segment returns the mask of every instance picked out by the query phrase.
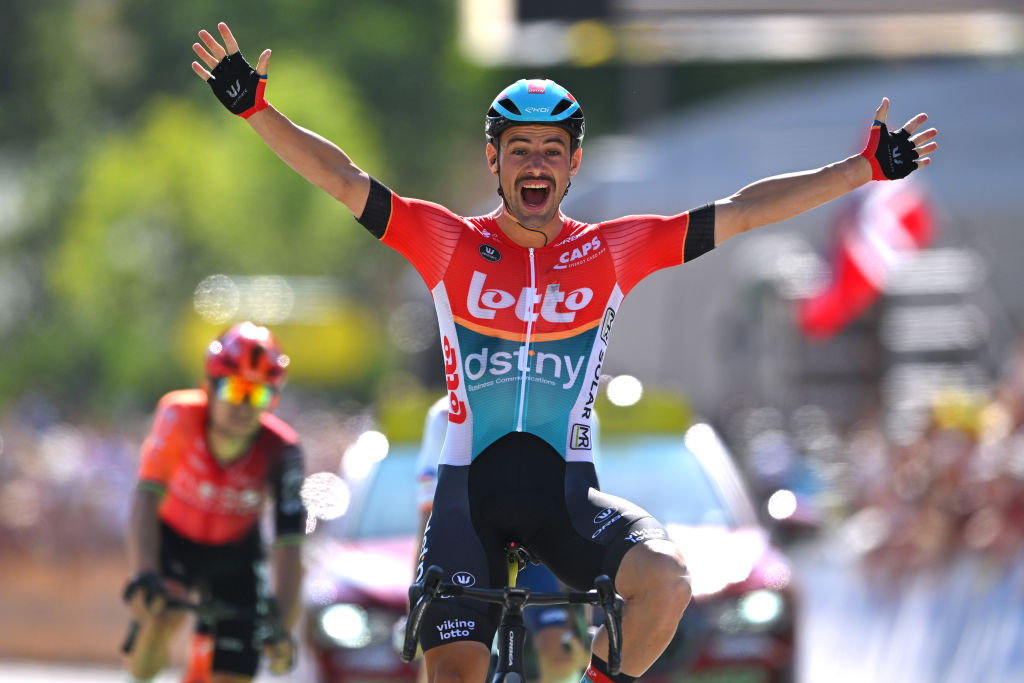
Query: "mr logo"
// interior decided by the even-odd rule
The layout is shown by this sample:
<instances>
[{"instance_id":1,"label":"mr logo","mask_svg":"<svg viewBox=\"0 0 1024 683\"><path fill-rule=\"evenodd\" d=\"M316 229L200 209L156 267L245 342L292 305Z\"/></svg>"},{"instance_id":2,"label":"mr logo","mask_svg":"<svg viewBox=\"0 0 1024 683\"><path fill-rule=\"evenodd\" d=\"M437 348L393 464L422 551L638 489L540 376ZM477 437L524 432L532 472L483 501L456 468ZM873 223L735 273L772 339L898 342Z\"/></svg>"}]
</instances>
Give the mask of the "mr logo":
<instances>
[{"instance_id":1,"label":"mr logo","mask_svg":"<svg viewBox=\"0 0 1024 683\"><path fill-rule=\"evenodd\" d=\"M605 313L600 330L600 337L605 344L607 345L613 321L615 316L615 312L612 308L608 308Z\"/></svg>"},{"instance_id":2,"label":"mr logo","mask_svg":"<svg viewBox=\"0 0 1024 683\"><path fill-rule=\"evenodd\" d=\"M489 244L481 244L478 250L481 256L486 260L490 262L498 262L501 258L501 254L495 247Z\"/></svg>"},{"instance_id":3,"label":"mr logo","mask_svg":"<svg viewBox=\"0 0 1024 683\"><path fill-rule=\"evenodd\" d=\"M591 426L577 423L572 426L571 435L570 448L576 450L592 450Z\"/></svg>"}]
</instances>

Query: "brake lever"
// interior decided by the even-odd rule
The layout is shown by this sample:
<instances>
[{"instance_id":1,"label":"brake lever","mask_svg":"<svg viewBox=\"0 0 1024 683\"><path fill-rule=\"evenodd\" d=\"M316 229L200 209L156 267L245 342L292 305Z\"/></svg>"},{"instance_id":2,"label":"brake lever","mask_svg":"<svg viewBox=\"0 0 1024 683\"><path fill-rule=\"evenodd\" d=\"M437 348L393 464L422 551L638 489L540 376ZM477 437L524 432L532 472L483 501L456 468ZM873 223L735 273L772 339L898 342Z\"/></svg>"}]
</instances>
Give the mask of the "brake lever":
<instances>
[{"instance_id":1,"label":"brake lever","mask_svg":"<svg viewBox=\"0 0 1024 683\"><path fill-rule=\"evenodd\" d=\"M601 607L604 613L604 624L609 641L607 662L610 675L615 676L621 672L621 624L624 601L615 591L610 578L606 575L600 575L595 580L594 585L601 603Z\"/></svg>"},{"instance_id":2,"label":"brake lever","mask_svg":"<svg viewBox=\"0 0 1024 683\"><path fill-rule=\"evenodd\" d=\"M408 594L411 607L409 616L406 622L403 646L400 656L402 660L407 663L411 662L415 657L418 643L418 636L423 616L427 607L433 598L437 597L443 572L439 566L432 565L426 571L422 580L411 585Z\"/></svg>"}]
</instances>

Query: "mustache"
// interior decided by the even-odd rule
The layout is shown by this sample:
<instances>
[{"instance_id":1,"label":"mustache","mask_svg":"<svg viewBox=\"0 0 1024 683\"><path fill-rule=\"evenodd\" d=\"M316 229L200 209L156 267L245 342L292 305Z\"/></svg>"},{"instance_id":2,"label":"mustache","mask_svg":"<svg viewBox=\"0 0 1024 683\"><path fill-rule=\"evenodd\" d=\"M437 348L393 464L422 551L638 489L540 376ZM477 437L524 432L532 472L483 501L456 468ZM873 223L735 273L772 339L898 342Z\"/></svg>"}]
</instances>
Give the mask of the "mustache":
<instances>
[{"instance_id":1,"label":"mustache","mask_svg":"<svg viewBox=\"0 0 1024 683\"><path fill-rule=\"evenodd\" d=\"M554 178L549 176L536 176L522 179L517 182L517 186L521 186L526 183L533 182L542 181L546 181L552 185L556 185Z\"/></svg>"}]
</instances>

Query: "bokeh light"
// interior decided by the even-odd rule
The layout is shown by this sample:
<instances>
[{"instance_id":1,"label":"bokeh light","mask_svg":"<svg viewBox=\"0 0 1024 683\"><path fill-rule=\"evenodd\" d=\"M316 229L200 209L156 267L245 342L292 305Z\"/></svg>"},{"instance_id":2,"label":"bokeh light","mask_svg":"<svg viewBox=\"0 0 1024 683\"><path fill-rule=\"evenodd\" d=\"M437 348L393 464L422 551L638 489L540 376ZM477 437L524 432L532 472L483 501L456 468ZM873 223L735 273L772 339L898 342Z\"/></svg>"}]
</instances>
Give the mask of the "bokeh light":
<instances>
[{"instance_id":1,"label":"bokeh light","mask_svg":"<svg viewBox=\"0 0 1024 683\"><path fill-rule=\"evenodd\" d=\"M641 398L643 393L643 386L639 379L633 376L627 375L620 375L615 377L608 383L607 390L608 399L615 405L620 406L628 406L636 404Z\"/></svg>"}]
</instances>

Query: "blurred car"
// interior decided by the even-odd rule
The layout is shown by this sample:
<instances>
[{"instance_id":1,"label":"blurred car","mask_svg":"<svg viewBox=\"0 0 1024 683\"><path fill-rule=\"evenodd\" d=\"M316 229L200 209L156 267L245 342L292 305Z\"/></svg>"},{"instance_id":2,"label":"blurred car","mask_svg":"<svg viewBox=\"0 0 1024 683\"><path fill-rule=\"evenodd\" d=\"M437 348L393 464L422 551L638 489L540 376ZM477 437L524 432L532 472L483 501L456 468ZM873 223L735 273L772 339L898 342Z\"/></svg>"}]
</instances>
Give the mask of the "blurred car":
<instances>
[{"instance_id":1,"label":"blurred car","mask_svg":"<svg viewBox=\"0 0 1024 683\"><path fill-rule=\"evenodd\" d=\"M736 681L756 683L787 683L794 680L797 606L791 566L761 524L732 459L710 425L696 424L683 435L656 435L603 438L598 457L598 473L604 489L642 505L665 525L686 556L695 595L666 651L643 677L644 683L679 683L683 681ZM355 483L350 511L316 535L308 545L307 640L321 682L414 681L415 667L400 662L392 643L392 627L404 614L418 540L413 538L416 522L414 487L415 449L398 447L376 465L363 481Z\"/></svg>"}]
</instances>

